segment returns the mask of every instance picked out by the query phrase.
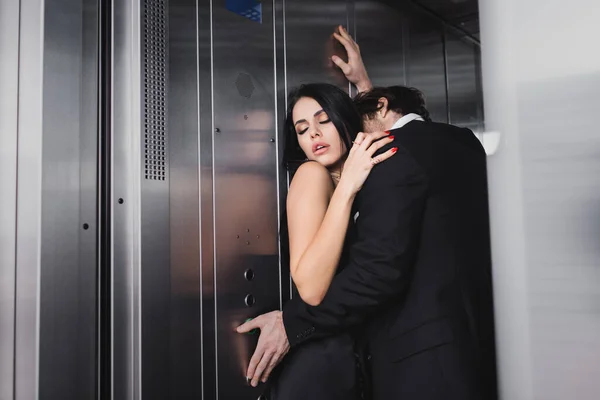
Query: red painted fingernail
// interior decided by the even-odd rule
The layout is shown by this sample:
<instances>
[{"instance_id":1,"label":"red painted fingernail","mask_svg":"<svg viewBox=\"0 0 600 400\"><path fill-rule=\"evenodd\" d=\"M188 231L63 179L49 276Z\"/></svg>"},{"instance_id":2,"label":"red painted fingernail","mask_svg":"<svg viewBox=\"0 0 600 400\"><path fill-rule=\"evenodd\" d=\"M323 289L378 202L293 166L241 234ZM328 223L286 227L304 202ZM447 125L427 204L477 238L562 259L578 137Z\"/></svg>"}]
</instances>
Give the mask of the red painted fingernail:
<instances>
[{"instance_id":1,"label":"red painted fingernail","mask_svg":"<svg viewBox=\"0 0 600 400\"><path fill-rule=\"evenodd\" d=\"M392 140L394 140L394 135L390 135L388 138Z\"/></svg>"},{"instance_id":2,"label":"red painted fingernail","mask_svg":"<svg viewBox=\"0 0 600 400\"><path fill-rule=\"evenodd\" d=\"M390 131L386 131L383 133L386 133L388 136L390 133Z\"/></svg>"},{"instance_id":3,"label":"red painted fingernail","mask_svg":"<svg viewBox=\"0 0 600 400\"><path fill-rule=\"evenodd\" d=\"M398 149L398 147L394 147L390 150L392 150L392 154L396 153Z\"/></svg>"}]
</instances>

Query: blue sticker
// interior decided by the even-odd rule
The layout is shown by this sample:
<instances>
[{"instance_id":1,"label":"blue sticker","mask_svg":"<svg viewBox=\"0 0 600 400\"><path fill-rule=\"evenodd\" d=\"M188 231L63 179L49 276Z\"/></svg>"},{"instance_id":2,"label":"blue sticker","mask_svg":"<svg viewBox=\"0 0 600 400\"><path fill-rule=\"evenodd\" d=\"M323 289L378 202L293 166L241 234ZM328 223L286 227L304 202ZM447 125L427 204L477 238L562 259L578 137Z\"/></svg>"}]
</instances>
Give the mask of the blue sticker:
<instances>
[{"instance_id":1,"label":"blue sticker","mask_svg":"<svg viewBox=\"0 0 600 400\"><path fill-rule=\"evenodd\" d=\"M249 19L255 22L262 23L262 4L257 0L226 0L226 8L230 11Z\"/></svg>"}]
</instances>

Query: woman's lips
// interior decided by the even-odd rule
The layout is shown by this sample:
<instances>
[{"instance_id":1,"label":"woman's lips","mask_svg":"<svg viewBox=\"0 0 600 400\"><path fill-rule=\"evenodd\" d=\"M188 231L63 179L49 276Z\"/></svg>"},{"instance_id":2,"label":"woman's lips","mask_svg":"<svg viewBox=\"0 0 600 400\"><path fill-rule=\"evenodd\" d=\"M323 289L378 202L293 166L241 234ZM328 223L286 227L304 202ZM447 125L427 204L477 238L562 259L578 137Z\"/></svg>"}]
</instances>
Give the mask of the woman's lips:
<instances>
[{"instance_id":1,"label":"woman's lips","mask_svg":"<svg viewBox=\"0 0 600 400\"><path fill-rule=\"evenodd\" d=\"M329 146L323 143L317 143L313 145L313 154L315 155L319 155L323 154L328 151L329 147Z\"/></svg>"}]
</instances>

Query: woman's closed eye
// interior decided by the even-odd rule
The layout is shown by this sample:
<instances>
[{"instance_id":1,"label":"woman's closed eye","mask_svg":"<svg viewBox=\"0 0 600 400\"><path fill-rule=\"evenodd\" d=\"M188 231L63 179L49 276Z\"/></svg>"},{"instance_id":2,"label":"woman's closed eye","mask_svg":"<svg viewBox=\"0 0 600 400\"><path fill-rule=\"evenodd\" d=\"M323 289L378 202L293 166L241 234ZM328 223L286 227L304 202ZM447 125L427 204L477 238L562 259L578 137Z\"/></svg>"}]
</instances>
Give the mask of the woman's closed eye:
<instances>
[{"instance_id":1,"label":"woman's closed eye","mask_svg":"<svg viewBox=\"0 0 600 400\"><path fill-rule=\"evenodd\" d=\"M309 128L307 125L306 127L302 127L302 129L301 130L297 130L297 135L301 135L307 132ZM322 125L323 125L331 122L332 121L328 118L317 122Z\"/></svg>"}]
</instances>

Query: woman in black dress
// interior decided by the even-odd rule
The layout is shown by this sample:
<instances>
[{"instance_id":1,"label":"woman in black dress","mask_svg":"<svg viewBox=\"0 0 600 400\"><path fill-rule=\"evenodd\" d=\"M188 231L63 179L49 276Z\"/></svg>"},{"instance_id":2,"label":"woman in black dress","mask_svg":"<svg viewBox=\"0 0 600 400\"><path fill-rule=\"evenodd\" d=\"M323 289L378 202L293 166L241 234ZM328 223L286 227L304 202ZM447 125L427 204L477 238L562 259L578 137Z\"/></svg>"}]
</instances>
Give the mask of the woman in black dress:
<instances>
[{"instance_id":1,"label":"woman in black dress","mask_svg":"<svg viewBox=\"0 0 600 400\"><path fill-rule=\"evenodd\" d=\"M395 148L373 158L376 150L391 142L393 138L381 133L381 140L373 142L373 136L367 137L361 134L362 122L351 100L345 92L330 84L306 84L291 93L285 130L286 140L284 160L288 168L295 170L287 198L287 232L289 240L290 272L296 288L303 301L311 305L318 305L325 295L334 276L347 255L345 245L353 235L352 204L373 166L394 155ZM271 380L270 400L338 400L351 400L361 397L357 365L355 333L349 332L298 347L286 357Z\"/></svg>"}]
</instances>

